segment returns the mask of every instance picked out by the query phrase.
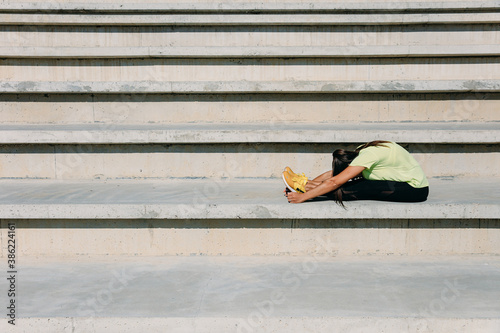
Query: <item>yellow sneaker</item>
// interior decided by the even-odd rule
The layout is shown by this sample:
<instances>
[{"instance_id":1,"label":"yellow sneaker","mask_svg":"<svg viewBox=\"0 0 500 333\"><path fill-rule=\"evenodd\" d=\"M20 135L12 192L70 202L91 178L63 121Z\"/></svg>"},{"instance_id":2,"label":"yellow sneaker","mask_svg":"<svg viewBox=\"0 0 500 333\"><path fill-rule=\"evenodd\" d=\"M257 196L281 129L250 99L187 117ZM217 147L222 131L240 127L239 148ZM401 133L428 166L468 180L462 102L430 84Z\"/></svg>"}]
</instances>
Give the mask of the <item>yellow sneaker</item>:
<instances>
[{"instance_id":1,"label":"yellow sneaker","mask_svg":"<svg viewBox=\"0 0 500 333\"><path fill-rule=\"evenodd\" d=\"M307 183L308 177L306 177L304 173L300 174L297 174L292 171L290 167L286 166L284 171L288 172L293 178L305 179L305 183L306 181Z\"/></svg>"},{"instance_id":2,"label":"yellow sneaker","mask_svg":"<svg viewBox=\"0 0 500 333\"><path fill-rule=\"evenodd\" d=\"M307 177L303 178L299 177L293 177L289 172L285 171L283 171L282 176L284 182L288 189L292 191L293 192L299 192L304 193L306 192L305 187L305 186L307 182Z\"/></svg>"}]
</instances>

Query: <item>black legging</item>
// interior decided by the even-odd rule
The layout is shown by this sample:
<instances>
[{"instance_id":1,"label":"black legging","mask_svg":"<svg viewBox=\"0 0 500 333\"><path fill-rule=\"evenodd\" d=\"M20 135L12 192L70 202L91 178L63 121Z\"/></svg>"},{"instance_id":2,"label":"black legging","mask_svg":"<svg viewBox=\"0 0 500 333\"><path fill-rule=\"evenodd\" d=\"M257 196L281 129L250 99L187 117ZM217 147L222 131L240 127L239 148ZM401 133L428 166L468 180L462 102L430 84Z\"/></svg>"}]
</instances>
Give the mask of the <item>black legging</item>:
<instances>
[{"instance_id":1,"label":"black legging","mask_svg":"<svg viewBox=\"0 0 500 333\"><path fill-rule=\"evenodd\" d=\"M405 182L368 180L364 179L360 179L347 182L340 189L342 192L342 201L363 200L375 200L399 202L421 202L427 200L429 189L428 187L420 188L415 188ZM333 191L326 195L329 196L333 195Z\"/></svg>"}]
</instances>

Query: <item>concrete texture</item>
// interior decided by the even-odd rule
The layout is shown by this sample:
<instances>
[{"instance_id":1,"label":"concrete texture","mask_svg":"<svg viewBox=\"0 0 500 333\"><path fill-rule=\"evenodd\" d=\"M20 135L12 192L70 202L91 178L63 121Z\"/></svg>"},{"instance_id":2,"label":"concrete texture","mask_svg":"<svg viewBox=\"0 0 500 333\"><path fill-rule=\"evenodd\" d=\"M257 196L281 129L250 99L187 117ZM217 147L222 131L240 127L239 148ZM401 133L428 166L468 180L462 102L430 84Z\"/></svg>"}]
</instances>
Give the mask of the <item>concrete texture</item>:
<instances>
[{"instance_id":1,"label":"concrete texture","mask_svg":"<svg viewBox=\"0 0 500 333\"><path fill-rule=\"evenodd\" d=\"M9 219L329 219L333 218L354 219L498 219L500 215L500 189L498 178L493 179L431 180L429 200L423 203L380 203L372 201L349 202L346 211L331 201L317 201L296 205L288 204L282 193L284 186L281 180L246 180L154 181L90 182L30 181L26 180L2 181L0 188L0 218Z\"/></svg>"},{"instance_id":2,"label":"concrete texture","mask_svg":"<svg viewBox=\"0 0 500 333\"><path fill-rule=\"evenodd\" d=\"M7 247L7 223L16 222L18 285L18 326L13 329L5 320L0 321L1 332L275 332L499 332L500 240L500 153L498 137L499 65L498 1L398 2L343 3L302 1L275 3L253 2L167 4L152 0L145 4L124 0L119 3L79 4L69 2L9 3L1 12L0 45L8 59L0 60L0 118L22 126L2 128L6 145L0 146L0 177L13 179L0 182L0 248ZM273 143L283 137L294 140L367 141L367 137L382 133L424 144L410 144L411 151L430 176L448 176L431 180L431 197L421 204L350 202L345 211L329 200L290 206L282 195L283 184L277 179L241 179L237 177L277 177L286 160L298 171L319 172L329 167L331 147L329 143L291 144ZM328 131L327 125L290 125L295 131L277 136L274 120L290 121L289 108L297 121L410 121L414 124L369 126L362 131ZM232 126L177 125L175 133L147 122L173 122L232 121ZM27 128L26 123L61 122L72 126ZM153 178L164 180L70 181L66 179ZM463 122L458 124L415 124L416 119ZM239 121L265 122L264 132L253 133L260 125L239 125ZM151 59L180 57L187 54L220 59ZM81 127L77 122L108 122ZM108 57L112 59L75 59L71 57ZM0 303L7 304L6 293L0 291ZM0 289L7 291L7 279L1 279ZM52 178L66 181L34 180L29 178ZM189 257L148 257L144 256L184 255ZM164 179L178 176L204 179ZM492 123L466 124L469 120ZM453 257L468 254L476 257Z\"/></svg>"},{"instance_id":3,"label":"concrete texture","mask_svg":"<svg viewBox=\"0 0 500 333\"><path fill-rule=\"evenodd\" d=\"M280 47L265 46L261 47L226 47L220 46L212 47L208 46L194 47L70 47L0 47L0 58L115 58L173 58L177 57L186 58L265 58L269 57L294 58L367 57L455 57L478 56L496 56L500 54L500 45L476 45L472 48L467 45L399 45L381 46L377 45L334 47L330 46L324 47L292 47L288 46Z\"/></svg>"},{"instance_id":4,"label":"concrete texture","mask_svg":"<svg viewBox=\"0 0 500 333\"><path fill-rule=\"evenodd\" d=\"M309 124L333 123L342 124L359 123L362 127L364 123L381 123L389 121L405 126L409 123L441 123L444 127L453 125L443 123L455 121L457 126L468 126L468 123L500 122L500 93L471 93L399 94L396 100L392 94L257 94L198 94L194 95L150 94L125 95L121 94L96 95L84 94L51 94L47 95L31 94L0 94L0 117L3 125L39 125L88 124L92 126L100 126L102 130L122 127L122 125L141 126L156 124L164 124L167 128L194 122L224 126L240 124L258 124L269 129L281 130L276 124L290 123Z\"/></svg>"},{"instance_id":5,"label":"concrete texture","mask_svg":"<svg viewBox=\"0 0 500 333\"><path fill-rule=\"evenodd\" d=\"M500 255L500 219L441 219L437 220L413 219L347 219L340 214L327 219L316 220L296 219L181 219L49 219L1 220L0 241L7 241L8 223L15 223L17 252L20 257L51 256L80 258L87 255L100 256L163 256L167 255L180 256L299 256L303 255L392 256L445 256L468 255ZM6 260L8 253L4 252L0 257ZM318 242L325 245L318 249Z\"/></svg>"},{"instance_id":6,"label":"concrete texture","mask_svg":"<svg viewBox=\"0 0 500 333\"><path fill-rule=\"evenodd\" d=\"M59 11L112 12L131 12L138 11L143 12L174 11L213 12L246 12L254 10L261 12L286 12L290 11L311 12L338 11L399 11L432 11L483 10L494 10L500 7L500 1L416 1L408 0L396 2L344 2L332 1L324 2L320 1L312 2L295 0L291 1L273 2L251 1L244 1L222 2L212 3L204 1L194 1L179 3L156 3L152 1L145 3L125 2L115 3L108 1L101 3L61 2L52 1L36 2L24 2L2 1L1 12Z\"/></svg>"},{"instance_id":7,"label":"concrete texture","mask_svg":"<svg viewBox=\"0 0 500 333\"><path fill-rule=\"evenodd\" d=\"M146 329L150 332L162 333L166 331L178 333L249 332L259 332L288 333L292 330L298 332L320 332L327 331L333 333L355 332L360 333L376 333L383 332L392 333L413 332L440 333L444 332L467 333L473 332L492 333L497 333L499 328L498 319L480 319L432 318L428 319L416 318L391 318L349 317L333 318L329 317L313 318L288 318L276 317L259 320L260 316L249 326L242 325L242 319L226 318L129 318L94 318L90 320L85 318L27 318L22 320L19 327L14 332L40 333L44 332L51 333L55 331L65 333L86 333L90 332L117 333L133 333L140 332ZM12 328L7 326L6 332L11 332Z\"/></svg>"},{"instance_id":8,"label":"concrete texture","mask_svg":"<svg viewBox=\"0 0 500 333\"><path fill-rule=\"evenodd\" d=\"M222 47L237 47L241 49L248 47L336 47L341 47L347 50L358 47L363 51L365 46L377 46L382 47L391 46L424 46L435 45L438 49L443 46L466 45L472 50L477 45L500 45L500 35L496 25L488 24L469 24L459 23L437 27L433 25L340 26L232 26L228 27L216 26L90 26L3 26L0 32L0 46L9 48L14 47L90 47L94 48L109 47L117 48L130 47Z\"/></svg>"},{"instance_id":9,"label":"concrete texture","mask_svg":"<svg viewBox=\"0 0 500 333\"><path fill-rule=\"evenodd\" d=\"M217 332L287 332L295 322L312 330L334 332L342 324L340 332L375 332L384 326L387 332L450 331L456 319L462 326L455 332L497 332L500 322L500 262L498 257L462 257L430 258L392 257L380 258L370 257L358 258L307 256L282 258L264 257L121 257L68 259L62 258L22 258L18 266L17 329L32 329L34 320L42 324L30 332L57 327L65 318L72 319L63 331L94 332L88 328L101 328L104 321L108 324L107 332L121 332L132 328L119 326L129 323L135 327L140 322L153 324L178 322L173 332L192 332L197 319L210 325L201 328L200 332L212 332L218 328ZM16 332L2 319L2 332ZM0 289L7 290L7 280L1 279ZM0 300L4 305L7 301L6 294L2 292ZM400 330L402 323L413 325ZM369 330L363 330L369 323L373 325ZM120 324L120 318L130 318Z\"/></svg>"},{"instance_id":10,"label":"concrete texture","mask_svg":"<svg viewBox=\"0 0 500 333\"><path fill-rule=\"evenodd\" d=\"M207 179L236 178L280 178L285 164L312 177L331 169L332 153L335 149L341 148L353 150L361 143L260 143L251 142L247 143L200 143L98 144L18 144L0 145L0 179L106 180L120 179L155 180L166 180L174 178L203 178ZM500 177L500 144L474 144L454 143L446 144L424 143L402 143L420 164L428 177ZM381 133L369 139L387 139Z\"/></svg>"},{"instance_id":11,"label":"concrete texture","mask_svg":"<svg viewBox=\"0 0 500 333\"><path fill-rule=\"evenodd\" d=\"M40 59L8 59L0 60L0 83L8 87L8 83L30 92L30 87L59 85L64 81L66 89L60 92L87 92L96 90L98 92L141 92L181 92L268 92L329 92L338 90L348 92L418 92L426 89L448 91L452 92L457 89L462 92L487 90L493 92L500 77L500 58L479 57L481 58L407 58L395 60L391 58L361 59L345 58L303 59L299 58L283 59L279 58L247 59ZM73 86L81 89L72 91Z\"/></svg>"},{"instance_id":12,"label":"concrete texture","mask_svg":"<svg viewBox=\"0 0 500 333\"><path fill-rule=\"evenodd\" d=\"M449 92L457 88L464 92L484 88L491 90L488 84L496 84L500 77L500 58L479 57L481 58L407 58L395 60L391 58L362 59L344 58L304 59L298 58L280 59L139 59L10 59L0 60L0 82L6 85L10 82L15 85L28 88L32 85L40 85L42 81L47 85L54 85L64 81L67 87L83 85L82 90L75 92L85 92L95 86L108 84L112 92L122 87L124 93L131 91L140 92L141 86L150 87L151 92L197 92L223 91L246 92L270 91L277 92L315 92L334 91L338 88L347 92L361 92L377 90L384 92L418 91L430 86L433 91L449 84Z\"/></svg>"},{"instance_id":13,"label":"concrete texture","mask_svg":"<svg viewBox=\"0 0 500 333\"><path fill-rule=\"evenodd\" d=\"M443 13L397 14L375 14L371 15L361 14L346 15L342 14L296 14L290 15L268 14L264 15L246 14L223 15L219 14L210 15L206 14L195 15L189 14L138 14L130 15L116 14L112 15L106 14L66 14L62 15L54 14L48 14L0 13L0 21L4 25L61 25L65 26L88 25L139 25L143 26L148 25L192 26L203 25L222 26L245 25L264 25L268 26L279 25L309 25L313 26L328 25L347 25L351 26L372 25L407 25L430 24L500 24L500 13L483 13Z\"/></svg>"},{"instance_id":14,"label":"concrete texture","mask_svg":"<svg viewBox=\"0 0 500 333\"><path fill-rule=\"evenodd\" d=\"M443 80L421 81L414 80L364 81L273 81L246 81L193 81L189 82L175 81L140 81L130 82L120 81L116 82L102 81L6 81L0 82L0 93L118 93L122 94L133 93L397 93L454 92L500 92L500 80Z\"/></svg>"},{"instance_id":15,"label":"concrete texture","mask_svg":"<svg viewBox=\"0 0 500 333\"><path fill-rule=\"evenodd\" d=\"M500 122L476 123L386 123L326 124L300 124L280 123L276 122L271 125L261 124L203 124L149 125L120 125L106 126L102 124L60 125L0 125L0 144L24 144L47 143L72 144L149 143L292 143L336 143L340 142L349 143L367 142L381 138L397 142L414 143L431 143L435 144L450 143L468 143L491 144L500 143Z\"/></svg>"}]
</instances>

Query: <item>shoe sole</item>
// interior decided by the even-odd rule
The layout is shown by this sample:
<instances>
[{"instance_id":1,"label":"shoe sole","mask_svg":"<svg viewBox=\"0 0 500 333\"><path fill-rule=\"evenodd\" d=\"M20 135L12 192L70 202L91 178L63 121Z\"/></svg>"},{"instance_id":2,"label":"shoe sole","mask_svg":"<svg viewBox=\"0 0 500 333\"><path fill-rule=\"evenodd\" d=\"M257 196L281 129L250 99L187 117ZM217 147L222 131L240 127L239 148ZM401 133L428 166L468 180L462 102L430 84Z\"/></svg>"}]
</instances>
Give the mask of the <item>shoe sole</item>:
<instances>
[{"instance_id":1,"label":"shoe sole","mask_svg":"<svg viewBox=\"0 0 500 333\"><path fill-rule=\"evenodd\" d=\"M285 178L285 172L283 171L282 175L281 173L281 178L283 178L283 181L288 189L293 192L294 192L305 193L299 190L296 190L291 187L288 184Z\"/></svg>"}]
</instances>

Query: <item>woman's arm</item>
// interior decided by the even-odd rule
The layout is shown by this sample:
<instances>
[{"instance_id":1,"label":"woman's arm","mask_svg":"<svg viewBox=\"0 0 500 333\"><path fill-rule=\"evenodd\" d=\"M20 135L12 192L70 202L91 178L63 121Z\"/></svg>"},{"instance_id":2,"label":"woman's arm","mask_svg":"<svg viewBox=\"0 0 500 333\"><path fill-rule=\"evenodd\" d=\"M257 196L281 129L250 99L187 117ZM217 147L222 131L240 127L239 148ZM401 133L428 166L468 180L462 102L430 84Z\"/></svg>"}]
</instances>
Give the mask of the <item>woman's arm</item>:
<instances>
[{"instance_id":1,"label":"woman's arm","mask_svg":"<svg viewBox=\"0 0 500 333\"><path fill-rule=\"evenodd\" d=\"M331 170L328 171L318 176L311 181L317 182L324 181L332 177L333 173L333 171Z\"/></svg>"},{"instance_id":2,"label":"woman's arm","mask_svg":"<svg viewBox=\"0 0 500 333\"><path fill-rule=\"evenodd\" d=\"M330 192L338 188L344 184L349 180L359 175L365 168L361 166L348 166L346 169L336 176L327 179L323 181L320 185L313 189L304 193L293 192L289 192L287 195L288 201L291 203L301 203L305 201Z\"/></svg>"}]
</instances>

